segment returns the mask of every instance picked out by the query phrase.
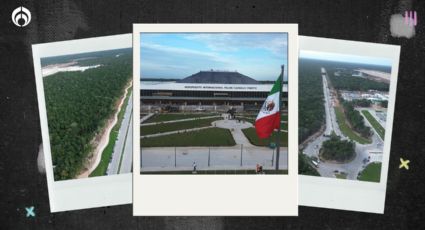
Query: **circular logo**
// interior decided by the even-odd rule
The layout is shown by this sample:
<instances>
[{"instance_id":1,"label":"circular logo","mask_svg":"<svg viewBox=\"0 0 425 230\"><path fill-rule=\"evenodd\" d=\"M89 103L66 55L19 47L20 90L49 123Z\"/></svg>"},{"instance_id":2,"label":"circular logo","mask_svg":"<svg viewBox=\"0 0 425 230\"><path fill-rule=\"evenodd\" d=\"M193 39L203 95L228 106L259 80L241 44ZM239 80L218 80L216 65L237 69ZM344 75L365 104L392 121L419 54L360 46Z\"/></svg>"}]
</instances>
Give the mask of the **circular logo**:
<instances>
[{"instance_id":1,"label":"circular logo","mask_svg":"<svg viewBox=\"0 0 425 230\"><path fill-rule=\"evenodd\" d=\"M266 107L267 111L269 111L269 112L273 110L275 105L276 104L272 101L268 101Z\"/></svg>"},{"instance_id":2,"label":"circular logo","mask_svg":"<svg viewBox=\"0 0 425 230\"><path fill-rule=\"evenodd\" d=\"M265 101L265 102L262 107L262 109L264 113L268 113L272 111L274 109L275 105L276 104L272 101Z\"/></svg>"},{"instance_id":3,"label":"circular logo","mask_svg":"<svg viewBox=\"0 0 425 230\"><path fill-rule=\"evenodd\" d=\"M31 19L31 15L30 11L26 8L22 6L21 6L17 8L12 12L12 20L15 25L19 27L24 27L28 25L30 23Z\"/></svg>"}]
</instances>

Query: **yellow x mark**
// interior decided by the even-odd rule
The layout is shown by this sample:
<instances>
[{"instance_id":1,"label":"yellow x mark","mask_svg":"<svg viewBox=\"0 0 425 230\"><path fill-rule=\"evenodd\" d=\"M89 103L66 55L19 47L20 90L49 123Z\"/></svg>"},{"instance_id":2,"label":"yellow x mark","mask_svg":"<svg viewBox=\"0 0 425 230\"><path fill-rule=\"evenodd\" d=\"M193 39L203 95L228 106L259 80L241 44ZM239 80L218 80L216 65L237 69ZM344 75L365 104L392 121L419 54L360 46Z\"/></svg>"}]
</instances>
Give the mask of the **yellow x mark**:
<instances>
[{"instance_id":1,"label":"yellow x mark","mask_svg":"<svg viewBox=\"0 0 425 230\"><path fill-rule=\"evenodd\" d=\"M410 160L405 160L402 158L400 158L400 161L401 163L399 167L400 169L404 167L407 171L409 168L408 164L410 163Z\"/></svg>"}]
</instances>

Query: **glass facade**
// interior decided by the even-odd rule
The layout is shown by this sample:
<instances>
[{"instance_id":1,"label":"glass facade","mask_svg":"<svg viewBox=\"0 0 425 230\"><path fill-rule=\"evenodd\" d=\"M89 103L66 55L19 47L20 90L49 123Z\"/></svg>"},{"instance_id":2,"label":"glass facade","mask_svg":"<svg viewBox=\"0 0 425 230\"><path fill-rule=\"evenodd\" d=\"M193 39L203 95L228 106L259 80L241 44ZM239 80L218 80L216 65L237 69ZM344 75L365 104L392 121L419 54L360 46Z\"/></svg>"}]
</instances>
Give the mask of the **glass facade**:
<instances>
[{"instance_id":1,"label":"glass facade","mask_svg":"<svg viewBox=\"0 0 425 230\"><path fill-rule=\"evenodd\" d=\"M226 92L220 91L186 91L174 90L176 91L170 90L141 90L140 95L142 99L146 99L150 97L168 97L168 99L184 97L196 99L194 98L220 98L224 99L239 98L244 98L254 100L258 99L259 101L263 100L267 97L269 92L242 91L233 92L231 91ZM283 92L282 98L287 98L287 92Z\"/></svg>"},{"instance_id":2,"label":"glass facade","mask_svg":"<svg viewBox=\"0 0 425 230\"><path fill-rule=\"evenodd\" d=\"M192 91L170 90L141 90L140 92L141 104L148 105L218 105L226 105L230 106L234 105L249 106L257 108L261 106L267 97L269 92L247 91L239 91L235 92L231 91L198 91L194 90ZM283 91L282 100L285 108L287 105L288 93Z\"/></svg>"}]
</instances>

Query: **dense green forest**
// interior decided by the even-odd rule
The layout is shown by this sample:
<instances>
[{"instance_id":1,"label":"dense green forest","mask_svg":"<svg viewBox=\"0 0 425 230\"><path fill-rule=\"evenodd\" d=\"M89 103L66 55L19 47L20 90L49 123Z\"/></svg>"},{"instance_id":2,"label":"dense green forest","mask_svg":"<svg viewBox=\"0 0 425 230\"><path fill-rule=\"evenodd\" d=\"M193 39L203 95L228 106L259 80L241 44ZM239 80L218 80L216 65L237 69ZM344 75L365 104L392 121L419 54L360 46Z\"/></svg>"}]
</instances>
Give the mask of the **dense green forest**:
<instances>
[{"instance_id":1,"label":"dense green forest","mask_svg":"<svg viewBox=\"0 0 425 230\"><path fill-rule=\"evenodd\" d=\"M108 62L114 62L117 56L126 55L124 56L132 55L132 48L126 48L124 49L117 49L104 51L92 52L77 54L66 55L50 57L42 58L41 61L41 66L43 67L49 65L67 63L75 61L80 66L84 66L100 64L104 64Z\"/></svg>"},{"instance_id":2,"label":"dense green forest","mask_svg":"<svg viewBox=\"0 0 425 230\"><path fill-rule=\"evenodd\" d=\"M348 71L354 70L357 69L366 69L373 70L390 73L391 71L391 64L385 65L379 65L360 63L338 62L334 61L333 61L320 61L324 63L323 65L328 71L336 71L338 67L339 68L342 68ZM328 72L328 75L332 73Z\"/></svg>"},{"instance_id":3,"label":"dense green forest","mask_svg":"<svg viewBox=\"0 0 425 230\"><path fill-rule=\"evenodd\" d=\"M320 175L316 169L312 166L311 165L309 162L310 161L308 157L305 155L301 153L299 155L299 174L303 175L320 176Z\"/></svg>"},{"instance_id":4,"label":"dense green forest","mask_svg":"<svg viewBox=\"0 0 425 230\"><path fill-rule=\"evenodd\" d=\"M128 83L131 78L132 68L132 56L130 51L118 57L108 58L98 59L96 63L103 65L97 68L89 69L83 72L79 71L71 72L60 72L43 78L51 147L54 169L55 180L61 180L74 178L79 173L82 168L86 158L93 149L90 143L94 137L103 127L108 119L114 112L117 101L124 93L124 86Z\"/></svg>"},{"instance_id":5,"label":"dense green forest","mask_svg":"<svg viewBox=\"0 0 425 230\"><path fill-rule=\"evenodd\" d=\"M385 91L389 91L389 84L384 83L382 82L378 82L371 80L363 78L358 77L346 76L335 76L332 74L328 74L332 83L333 87L337 88L335 89L354 91L365 91L372 90Z\"/></svg>"},{"instance_id":6,"label":"dense green forest","mask_svg":"<svg viewBox=\"0 0 425 230\"><path fill-rule=\"evenodd\" d=\"M353 77L347 74L342 74L342 76L335 76L334 73L342 69L346 72L350 72L356 69L367 69L391 73L391 66L372 65L368 64L356 63L338 62L332 61L314 60L308 59L300 59L300 73L303 67L302 61L306 60L326 69L332 83L335 88L353 91L363 91L372 90L389 91L389 84L384 83L358 77Z\"/></svg>"},{"instance_id":7,"label":"dense green forest","mask_svg":"<svg viewBox=\"0 0 425 230\"><path fill-rule=\"evenodd\" d=\"M370 107L371 103L371 101L367 99L360 99L356 100L353 100L350 102L354 105L352 106L366 107Z\"/></svg>"},{"instance_id":8,"label":"dense green forest","mask_svg":"<svg viewBox=\"0 0 425 230\"><path fill-rule=\"evenodd\" d=\"M372 133L369 127L365 125L363 116L360 113L360 112L354 109L353 102L343 101L342 100L342 104L344 109L344 113L346 118L350 124L351 128L365 138L369 138L370 137Z\"/></svg>"},{"instance_id":9,"label":"dense green forest","mask_svg":"<svg viewBox=\"0 0 425 230\"><path fill-rule=\"evenodd\" d=\"M324 97L322 80L320 67L320 63L317 63L314 61L306 59L300 59L299 80L299 141L300 143L308 137L318 131L324 122L325 116Z\"/></svg>"},{"instance_id":10,"label":"dense green forest","mask_svg":"<svg viewBox=\"0 0 425 230\"><path fill-rule=\"evenodd\" d=\"M330 139L323 142L320 150L320 154L323 160L332 160L340 162L344 162L353 158L355 154L355 143L352 141L345 140L341 140L341 138L334 133L332 133Z\"/></svg>"}]
</instances>

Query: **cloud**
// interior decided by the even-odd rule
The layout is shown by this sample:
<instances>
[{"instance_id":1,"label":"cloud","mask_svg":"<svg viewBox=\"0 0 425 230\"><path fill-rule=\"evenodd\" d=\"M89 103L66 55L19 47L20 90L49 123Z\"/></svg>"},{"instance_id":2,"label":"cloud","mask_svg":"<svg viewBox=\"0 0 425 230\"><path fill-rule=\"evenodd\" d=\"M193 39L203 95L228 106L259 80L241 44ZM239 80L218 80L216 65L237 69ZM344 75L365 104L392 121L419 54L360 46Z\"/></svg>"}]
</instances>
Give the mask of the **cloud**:
<instances>
[{"instance_id":1,"label":"cloud","mask_svg":"<svg viewBox=\"0 0 425 230\"><path fill-rule=\"evenodd\" d=\"M279 55L286 54L287 46L287 35L283 33L264 33L260 34L252 33L221 33L217 34L205 33L200 33L198 34L188 34L184 36L187 39L196 41L202 43L206 44L208 48L212 50L219 51L236 51L242 49L248 48L253 49L264 49L272 52Z\"/></svg>"},{"instance_id":2,"label":"cloud","mask_svg":"<svg viewBox=\"0 0 425 230\"><path fill-rule=\"evenodd\" d=\"M260 80L263 79L274 79L280 74L280 64L287 64L287 43L286 34L281 33L265 34L246 33L242 34L227 34L223 33L213 34L204 33L186 34L163 34L154 38L145 36L140 42L141 60L141 76L148 77L179 78L188 76L201 70L207 70L211 69L218 70L237 71Z\"/></svg>"},{"instance_id":3,"label":"cloud","mask_svg":"<svg viewBox=\"0 0 425 230\"><path fill-rule=\"evenodd\" d=\"M340 62L352 63L369 64L378 65L391 66L391 60L386 58L375 57L367 56L361 56L348 54L336 53L323 52L306 50L301 50L300 53L300 58L314 59L319 60L331 61Z\"/></svg>"},{"instance_id":4,"label":"cloud","mask_svg":"<svg viewBox=\"0 0 425 230\"><path fill-rule=\"evenodd\" d=\"M206 52L190 49L173 47L155 44L147 43L143 42L140 46L141 50L146 49L150 49L162 52L165 54L172 55L189 56L187 55L193 56L197 56L201 58L204 58L213 60L213 61L226 63L230 61L217 53L211 52Z\"/></svg>"},{"instance_id":5,"label":"cloud","mask_svg":"<svg viewBox=\"0 0 425 230\"><path fill-rule=\"evenodd\" d=\"M179 78L188 76L197 71L208 69L223 69L229 67L231 60L222 55L212 52L206 52L190 49L147 43L141 43L141 56L140 60L141 68L141 76L150 77Z\"/></svg>"}]
</instances>

